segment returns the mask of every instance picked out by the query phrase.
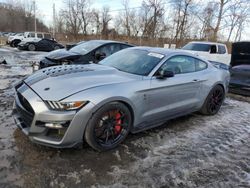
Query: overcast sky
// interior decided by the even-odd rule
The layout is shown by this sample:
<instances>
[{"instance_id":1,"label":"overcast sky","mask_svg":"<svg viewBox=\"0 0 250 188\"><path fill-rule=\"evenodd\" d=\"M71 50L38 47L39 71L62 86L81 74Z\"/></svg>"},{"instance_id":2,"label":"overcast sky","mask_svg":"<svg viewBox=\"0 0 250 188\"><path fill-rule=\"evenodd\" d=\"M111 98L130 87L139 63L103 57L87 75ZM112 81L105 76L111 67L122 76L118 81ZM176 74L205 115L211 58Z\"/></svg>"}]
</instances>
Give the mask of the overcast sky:
<instances>
[{"instance_id":1,"label":"overcast sky","mask_svg":"<svg viewBox=\"0 0 250 188\"><path fill-rule=\"evenodd\" d=\"M53 8L53 3L55 3L57 13L64 5L63 0L36 0L37 8L38 6L39 13L42 19L52 23L52 19L53 11L52 6ZM100 9L104 6L109 6L111 11L123 8L122 3L121 5L122 0L92 0L92 8ZM130 7L136 7L140 6L143 0L130 0ZM111 13L116 15L115 11ZM0 0L1 1L6 1L4 0Z\"/></svg>"},{"instance_id":2,"label":"overcast sky","mask_svg":"<svg viewBox=\"0 0 250 188\"><path fill-rule=\"evenodd\" d=\"M38 18L42 19L47 25L51 25L52 24L53 16L53 3L55 3L56 8L56 12L60 12L58 11L63 8L64 5L63 0L36 0L36 2L38 10ZM100 9L104 6L109 6L111 11L112 16L114 16L120 12L118 11L112 11L114 10L118 10L123 8L122 4L122 0L92 0L92 8ZM245 30L243 34L243 40L250 40L250 26L248 26ZM143 0L130 0L130 7L136 7L140 6ZM8 0L0 0L0 2L6 2L10 0ZM30 0L19 0L23 2ZM204 1L209 1L207 0L203 0L202 3L204 3Z\"/></svg>"}]
</instances>

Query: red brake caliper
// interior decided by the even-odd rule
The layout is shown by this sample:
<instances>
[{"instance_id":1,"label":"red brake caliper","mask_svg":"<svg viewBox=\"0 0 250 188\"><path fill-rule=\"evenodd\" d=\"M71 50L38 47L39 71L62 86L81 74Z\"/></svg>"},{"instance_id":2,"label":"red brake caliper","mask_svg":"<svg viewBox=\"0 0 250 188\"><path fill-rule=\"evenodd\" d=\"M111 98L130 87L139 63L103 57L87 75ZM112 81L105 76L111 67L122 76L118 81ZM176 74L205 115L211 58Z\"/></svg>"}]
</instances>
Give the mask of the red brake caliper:
<instances>
[{"instance_id":1,"label":"red brake caliper","mask_svg":"<svg viewBox=\"0 0 250 188\"><path fill-rule=\"evenodd\" d=\"M115 134L119 134L120 133L122 128L121 125L121 114L120 113L116 113L116 117L115 115L116 121L115 130Z\"/></svg>"}]
</instances>

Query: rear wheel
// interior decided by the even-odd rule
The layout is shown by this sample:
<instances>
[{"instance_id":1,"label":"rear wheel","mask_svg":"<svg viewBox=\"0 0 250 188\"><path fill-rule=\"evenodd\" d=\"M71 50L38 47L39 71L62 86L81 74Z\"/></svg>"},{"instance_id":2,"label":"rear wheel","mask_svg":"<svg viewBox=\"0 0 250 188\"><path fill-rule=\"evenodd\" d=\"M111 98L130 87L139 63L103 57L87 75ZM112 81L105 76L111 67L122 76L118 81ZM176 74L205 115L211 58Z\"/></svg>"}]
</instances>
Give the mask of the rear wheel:
<instances>
[{"instance_id":1,"label":"rear wheel","mask_svg":"<svg viewBox=\"0 0 250 188\"><path fill-rule=\"evenodd\" d=\"M131 114L128 108L124 104L117 102L112 102L114 103L109 103L105 105L95 112L91 119L89 121L86 128L85 133L85 140L90 146L96 150L101 151L109 150L114 148L118 146L125 139L129 132L132 123L132 119Z\"/></svg>"},{"instance_id":2,"label":"rear wheel","mask_svg":"<svg viewBox=\"0 0 250 188\"><path fill-rule=\"evenodd\" d=\"M225 97L225 93L223 87L219 85L218 85L214 87L210 92L204 103L200 112L205 115L215 115L219 110L223 102Z\"/></svg>"},{"instance_id":3,"label":"rear wheel","mask_svg":"<svg viewBox=\"0 0 250 188\"><path fill-rule=\"evenodd\" d=\"M35 45L33 44L29 44L28 46L28 50L31 51L35 51L36 49Z\"/></svg>"}]
</instances>

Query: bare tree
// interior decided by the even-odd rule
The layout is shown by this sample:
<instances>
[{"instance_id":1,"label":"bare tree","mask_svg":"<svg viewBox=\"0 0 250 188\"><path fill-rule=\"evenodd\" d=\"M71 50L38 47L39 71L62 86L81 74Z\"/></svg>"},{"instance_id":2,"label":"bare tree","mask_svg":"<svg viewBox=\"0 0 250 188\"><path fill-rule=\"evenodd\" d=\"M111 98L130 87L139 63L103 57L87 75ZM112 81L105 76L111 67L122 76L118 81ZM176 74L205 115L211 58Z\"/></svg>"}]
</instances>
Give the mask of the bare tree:
<instances>
[{"instance_id":1,"label":"bare tree","mask_svg":"<svg viewBox=\"0 0 250 188\"><path fill-rule=\"evenodd\" d=\"M91 4L90 0L77 0L79 1L78 5L80 6L78 7L80 12L79 19L80 19L82 23L81 25L81 29L84 35L87 35L87 28L90 23L91 14L90 10L90 6Z\"/></svg>"},{"instance_id":2,"label":"bare tree","mask_svg":"<svg viewBox=\"0 0 250 188\"><path fill-rule=\"evenodd\" d=\"M62 14L65 20L66 28L67 32L71 33L74 37L76 39L81 29L82 21L83 20L79 19L80 9L79 1L69 0L65 0L66 8L61 11L61 16Z\"/></svg>"},{"instance_id":3,"label":"bare tree","mask_svg":"<svg viewBox=\"0 0 250 188\"><path fill-rule=\"evenodd\" d=\"M236 36L241 35L241 32L240 32L243 28L244 23L249 15L250 15L250 7L248 1L240 0L242 1L237 2L237 1L230 6L227 15L228 13L228 19L226 19L226 26L230 27L229 28L229 32L227 40L227 42L229 42L233 33L234 30L237 29ZM239 38L241 38L240 36Z\"/></svg>"},{"instance_id":4,"label":"bare tree","mask_svg":"<svg viewBox=\"0 0 250 188\"><path fill-rule=\"evenodd\" d=\"M161 20L164 14L165 10L163 0L145 0L142 2L141 13L143 29L143 36L152 37L150 38L155 38L156 30L160 20Z\"/></svg>"},{"instance_id":5,"label":"bare tree","mask_svg":"<svg viewBox=\"0 0 250 188\"><path fill-rule=\"evenodd\" d=\"M96 32L96 35L100 34L101 23L101 19L100 12L99 10L93 9L91 12L91 21L90 21L92 25L92 28L95 28Z\"/></svg>"},{"instance_id":6,"label":"bare tree","mask_svg":"<svg viewBox=\"0 0 250 188\"><path fill-rule=\"evenodd\" d=\"M218 36L218 32L220 29L221 24L223 16L225 15L226 9L226 5L231 1L233 0L219 0L219 2L217 3L219 7L219 11L218 12L216 24L213 30L213 40L216 41L217 41Z\"/></svg>"},{"instance_id":7,"label":"bare tree","mask_svg":"<svg viewBox=\"0 0 250 188\"><path fill-rule=\"evenodd\" d=\"M173 8L174 6L175 14L175 18L177 19L174 19L175 27L175 37L174 37L176 44L178 44L178 40L182 41L184 37L187 30L186 29L188 21L188 18L191 12L190 10L192 5L194 4L193 0L179 0L173 1L173 0L171 1Z\"/></svg>"},{"instance_id":8,"label":"bare tree","mask_svg":"<svg viewBox=\"0 0 250 188\"><path fill-rule=\"evenodd\" d=\"M123 16L124 14L123 24L126 29L126 33L129 38L131 34L130 22L131 20L131 15L129 7L129 0L123 0L122 5L123 3L124 8L124 12Z\"/></svg>"},{"instance_id":9,"label":"bare tree","mask_svg":"<svg viewBox=\"0 0 250 188\"><path fill-rule=\"evenodd\" d=\"M106 38L108 37L109 31L109 23L112 19L111 15L109 13L109 7L103 7L102 12L102 35Z\"/></svg>"}]
</instances>

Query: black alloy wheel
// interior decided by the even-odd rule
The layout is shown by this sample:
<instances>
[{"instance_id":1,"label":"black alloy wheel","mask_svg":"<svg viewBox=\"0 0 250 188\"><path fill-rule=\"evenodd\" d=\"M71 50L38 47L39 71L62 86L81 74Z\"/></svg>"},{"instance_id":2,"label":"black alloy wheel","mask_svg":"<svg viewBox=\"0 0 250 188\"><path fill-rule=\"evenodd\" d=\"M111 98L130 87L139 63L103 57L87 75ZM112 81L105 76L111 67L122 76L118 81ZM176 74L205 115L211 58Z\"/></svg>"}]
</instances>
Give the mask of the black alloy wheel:
<instances>
[{"instance_id":1,"label":"black alloy wheel","mask_svg":"<svg viewBox=\"0 0 250 188\"><path fill-rule=\"evenodd\" d=\"M201 110L201 113L208 115L215 115L220 109L225 97L225 93L223 87L219 85L218 85L214 87L210 92Z\"/></svg>"},{"instance_id":2,"label":"black alloy wheel","mask_svg":"<svg viewBox=\"0 0 250 188\"><path fill-rule=\"evenodd\" d=\"M132 120L130 111L129 110L124 104L120 103L116 102L118 103L110 103L105 105L96 112L91 119L88 124L86 128L85 134L85 138L88 144L95 149L99 151L103 151L115 148L118 145L125 139L128 134L130 130Z\"/></svg>"}]
</instances>

